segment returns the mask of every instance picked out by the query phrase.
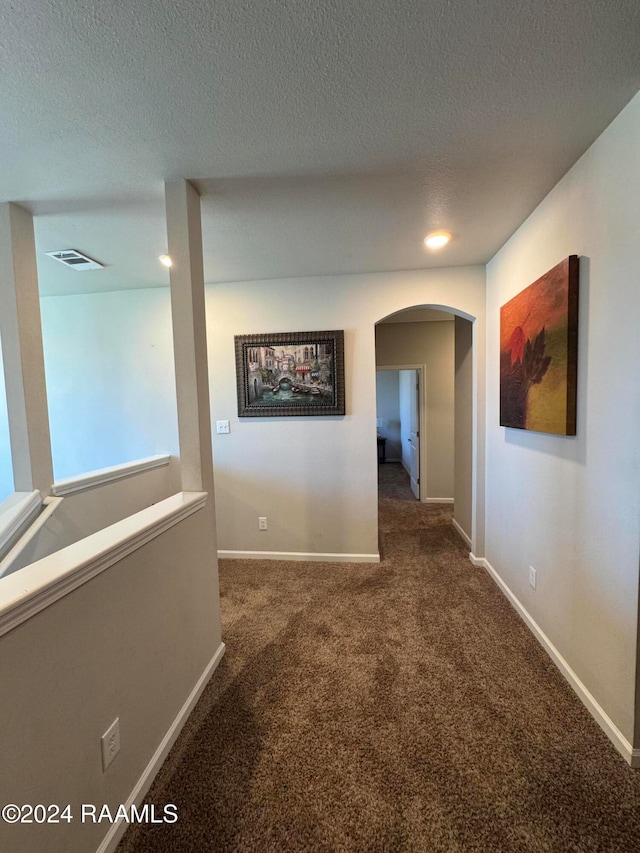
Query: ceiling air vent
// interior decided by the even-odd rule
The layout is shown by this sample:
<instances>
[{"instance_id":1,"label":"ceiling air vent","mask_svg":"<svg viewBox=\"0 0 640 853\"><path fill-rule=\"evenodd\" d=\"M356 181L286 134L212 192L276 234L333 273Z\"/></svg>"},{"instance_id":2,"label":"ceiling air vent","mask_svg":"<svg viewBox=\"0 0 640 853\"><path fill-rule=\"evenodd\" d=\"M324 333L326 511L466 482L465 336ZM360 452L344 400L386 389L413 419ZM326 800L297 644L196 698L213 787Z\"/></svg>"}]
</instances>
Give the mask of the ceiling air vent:
<instances>
[{"instance_id":1,"label":"ceiling air vent","mask_svg":"<svg viewBox=\"0 0 640 853\"><path fill-rule=\"evenodd\" d=\"M62 263L79 271L100 269L105 266L73 249L50 252L44 253Z\"/></svg>"}]
</instances>

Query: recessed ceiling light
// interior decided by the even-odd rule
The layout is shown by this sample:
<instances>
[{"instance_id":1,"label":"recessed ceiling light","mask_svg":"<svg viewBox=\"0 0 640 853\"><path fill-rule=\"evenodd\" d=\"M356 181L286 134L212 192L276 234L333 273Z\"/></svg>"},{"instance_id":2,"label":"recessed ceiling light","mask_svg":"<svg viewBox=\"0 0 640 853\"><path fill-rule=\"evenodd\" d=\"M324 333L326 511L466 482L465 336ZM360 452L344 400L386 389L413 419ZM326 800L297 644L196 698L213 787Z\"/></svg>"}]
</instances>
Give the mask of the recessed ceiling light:
<instances>
[{"instance_id":1,"label":"recessed ceiling light","mask_svg":"<svg viewBox=\"0 0 640 853\"><path fill-rule=\"evenodd\" d=\"M163 254L159 256L159 258L160 262L166 267L170 268L171 267L173 263L171 257L167 254Z\"/></svg>"},{"instance_id":2,"label":"recessed ceiling light","mask_svg":"<svg viewBox=\"0 0 640 853\"><path fill-rule=\"evenodd\" d=\"M427 235L424 240L425 245L430 249L439 249L446 245L451 240L451 235L446 232L434 232Z\"/></svg>"}]
</instances>

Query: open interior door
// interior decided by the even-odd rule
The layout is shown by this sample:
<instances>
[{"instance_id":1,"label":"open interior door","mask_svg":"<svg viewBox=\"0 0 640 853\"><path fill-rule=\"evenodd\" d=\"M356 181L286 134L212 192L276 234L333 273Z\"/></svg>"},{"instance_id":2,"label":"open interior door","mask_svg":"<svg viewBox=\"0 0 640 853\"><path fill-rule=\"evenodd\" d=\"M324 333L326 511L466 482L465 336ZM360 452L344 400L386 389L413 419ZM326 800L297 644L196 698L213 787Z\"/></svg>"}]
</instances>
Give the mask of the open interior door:
<instances>
[{"instance_id":1,"label":"open interior door","mask_svg":"<svg viewBox=\"0 0 640 853\"><path fill-rule=\"evenodd\" d=\"M399 408L401 451L401 461L410 478L410 485L415 498L420 500L421 485L420 480L420 450L421 438L420 415L421 402L420 397L420 390L422 378L422 369L399 368Z\"/></svg>"},{"instance_id":2,"label":"open interior door","mask_svg":"<svg viewBox=\"0 0 640 853\"><path fill-rule=\"evenodd\" d=\"M410 373L412 374L410 384L410 400L409 413L410 417L409 430L410 458L410 471L411 489L417 500L420 500L420 414L420 370L411 370Z\"/></svg>"}]
</instances>

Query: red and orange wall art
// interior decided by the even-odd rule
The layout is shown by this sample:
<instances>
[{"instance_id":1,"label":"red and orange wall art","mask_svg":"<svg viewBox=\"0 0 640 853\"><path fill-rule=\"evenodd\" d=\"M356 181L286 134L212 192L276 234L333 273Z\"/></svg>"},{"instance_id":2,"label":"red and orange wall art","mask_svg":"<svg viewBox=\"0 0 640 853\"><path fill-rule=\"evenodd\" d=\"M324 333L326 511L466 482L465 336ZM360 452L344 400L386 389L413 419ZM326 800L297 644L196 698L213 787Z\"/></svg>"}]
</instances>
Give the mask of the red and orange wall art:
<instances>
[{"instance_id":1,"label":"red and orange wall art","mask_svg":"<svg viewBox=\"0 0 640 853\"><path fill-rule=\"evenodd\" d=\"M562 435L576 435L577 338L578 332L578 257L572 254L501 307L500 344L500 424L509 427Z\"/></svg>"}]
</instances>

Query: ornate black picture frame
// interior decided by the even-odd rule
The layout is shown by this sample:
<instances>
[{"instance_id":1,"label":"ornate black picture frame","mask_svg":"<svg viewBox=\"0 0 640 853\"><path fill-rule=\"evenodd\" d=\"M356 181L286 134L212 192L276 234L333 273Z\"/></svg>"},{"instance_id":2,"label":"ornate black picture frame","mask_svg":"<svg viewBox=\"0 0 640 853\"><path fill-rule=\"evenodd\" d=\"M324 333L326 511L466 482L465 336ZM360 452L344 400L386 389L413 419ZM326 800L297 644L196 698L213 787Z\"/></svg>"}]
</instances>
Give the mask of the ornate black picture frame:
<instances>
[{"instance_id":1,"label":"ornate black picture frame","mask_svg":"<svg viewBox=\"0 0 640 853\"><path fill-rule=\"evenodd\" d=\"M340 330L326 331L253 334L234 336L235 348L238 408L238 417L276 417L345 415L344 363L344 332Z\"/></svg>"}]
</instances>

